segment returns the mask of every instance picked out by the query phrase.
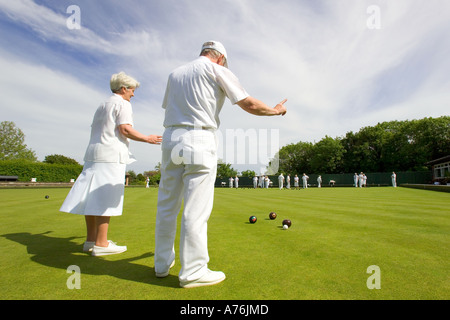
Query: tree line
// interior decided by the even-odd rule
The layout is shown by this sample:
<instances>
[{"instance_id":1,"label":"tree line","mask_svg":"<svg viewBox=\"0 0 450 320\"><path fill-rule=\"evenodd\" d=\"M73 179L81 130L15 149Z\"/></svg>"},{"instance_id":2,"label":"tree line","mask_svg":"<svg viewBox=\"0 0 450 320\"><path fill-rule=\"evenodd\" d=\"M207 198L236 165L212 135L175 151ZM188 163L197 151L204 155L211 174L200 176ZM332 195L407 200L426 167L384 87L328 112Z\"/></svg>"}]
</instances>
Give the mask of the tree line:
<instances>
[{"instance_id":1,"label":"tree line","mask_svg":"<svg viewBox=\"0 0 450 320\"><path fill-rule=\"evenodd\" d=\"M301 173L305 172L327 174L361 172L421 171L428 170L426 162L446 156L450 154L450 116L443 116L438 118L426 118L418 120L392 121L380 123L374 126L363 127L357 132L347 132L345 136L334 138L327 136L315 143L301 141L282 147L275 156L279 162L279 172L290 173Z\"/></svg>"},{"instance_id":2,"label":"tree line","mask_svg":"<svg viewBox=\"0 0 450 320\"><path fill-rule=\"evenodd\" d=\"M428 170L426 163L450 154L450 115L436 118L426 118L418 120L394 121L379 123L374 126L363 127L357 132L347 132L345 136L334 138L327 136L315 143L301 141L283 146L275 156L279 164L278 173L295 173L300 174L304 172L322 174L349 173L364 171L365 172L416 171ZM0 125L0 161L13 160L24 160L37 163L37 158L35 152L27 147L24 142L25 134L10 121L2 121ZM147 171L142 174L137 175L133 172L129 172L131 180L144 184L147 177L151 177L152 183L156 183L159 178L159 170L158 166L152 171ZM73 159L60 155L50 155L45 157L43 162L48 164L75 165L81 166ZM228 164L218 161L217 177L226 177L235 176L238 172ZM248 170L241 173L242 177L255 175L254 171Z\"/></svg>"}]
</instances>

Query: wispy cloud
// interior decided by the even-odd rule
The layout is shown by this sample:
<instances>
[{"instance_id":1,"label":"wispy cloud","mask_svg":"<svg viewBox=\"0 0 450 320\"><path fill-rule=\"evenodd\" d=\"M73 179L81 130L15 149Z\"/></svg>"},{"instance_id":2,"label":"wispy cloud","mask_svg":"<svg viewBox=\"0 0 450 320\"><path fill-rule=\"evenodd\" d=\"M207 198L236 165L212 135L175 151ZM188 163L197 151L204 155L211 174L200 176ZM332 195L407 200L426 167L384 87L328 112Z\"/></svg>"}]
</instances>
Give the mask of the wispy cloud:
<instances>
[{"instance_id":1,"label":"wispy cloud","mask_svg":"<svg viewBox=\"0 0 450 320\"><path fill-rule=\"evenodd\" d=\"M9 18L20 24L32 29L35 33L45 41L56 41L79 47L87 48L87 50L98 51L106 53L115 53L112 44L108 41L99 36L94 32L86 28L82 28L77 32L75 32L67 26L67 21L70 15L65 13L58 13L49 8L37 4L31 0L17 0L15 1L0 1L0 8Z\"/></svg>"}]
</instances>

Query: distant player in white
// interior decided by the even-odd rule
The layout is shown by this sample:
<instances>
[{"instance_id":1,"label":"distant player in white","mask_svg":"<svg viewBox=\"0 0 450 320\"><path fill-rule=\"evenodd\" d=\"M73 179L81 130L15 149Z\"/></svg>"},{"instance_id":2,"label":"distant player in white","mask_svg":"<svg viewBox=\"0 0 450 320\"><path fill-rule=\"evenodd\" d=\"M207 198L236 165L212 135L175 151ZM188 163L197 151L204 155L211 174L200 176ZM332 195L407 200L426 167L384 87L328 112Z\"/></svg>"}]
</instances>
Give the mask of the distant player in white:
<instances>
[{"instance_id":1,"label":"distant player in white","mask_svg":"<svg viewBox=\"0 0 450 320\"><path fill-rule=\"evenodd\" d=\"M281 173L278 178L279 188L280 190L283 189L284 179L285 179L282 173Z\"/></svg>"},{"instance_id":2,"label":"distant player in white","mask_svg":"<svg viewBox=\"0 0 450 320\"><path fill-rule=\"evenodd\" d=\"M359 177L357 173L355 173L354 176L354 186L357 187L358 187L358 183Z\"/></svg>"},{"instance_id":3,"label":"distant player in white","mask_svg":"<svg viewBox=\"0 0 450 320\"><path fill-rule=\"evenodd\" d=\"M229 179L229 187L232 188L233 188L233 184L234 180L231 176Z\"/></svg>"},{"instance_id":4,"label":"distant player in white","mask_svg":"<svg viewBox=\"0 0 450 320\"><path fill-rule=\"evenodd\" d=\"M318 187L319 188L321 188L322 179L320 175L319 175L317 179Z\"/></svg>"},{"instance_id":5,"label":"distant player in white","mask_svg":"<svg viewBox=\"0 0 450 320\"><path fill-rule=\"evenodd\" d=\"M255 176L253 178L253 185L255 189L258 187L258 178L259 177Z\"/></svg>"},{"instance_id":6,"label":"distant player in white","mask_svg":"<svg viewBox=\"0 0 450 320\"><path fill-rule=\"evenodd\" d=\"M363 186L364 180L364 176L363 172L361 172L358 177L359 187L361 188Z\"/></svg>"},{"instance_id":7,"label":"distant player in white","mask_svg":"<svg viewBox=\"0 0 450 320\"><path fill-rule=\"evenodd\" d=\"M287 185L286 186L287 189L290 189L290 175L288 174L286 178Z\"/></svg>"},{"instance_id":8,"label":"distant player in white","mask_svg":"<svg viewBox=\"0 0 450 320\"><path fill-rule=\"evenodd\" d=\"M307 181L309 178L309 176L308 176L304 173L302 177L303 187L304 188L308 188Z\"/></svg>"},{"instance_id":9,"label":"distant player in white","mask_svg":"<svg viewBox=\"0 0 450 320\"><path fill-rule=\"evenodd\" d=\"M396 175L394 171L391 176L392 184L393 187L397 187L396 179Z\"/></svg>"},{"instance_id":10,"label":"distant player in white","mask_svg":"<svg viewBox=\"0 0 450 320\"><path fill-rule=\"evenodd\" d=\"M299 177L296 175L295 174L294 181L294 187L297 188L299 187Z\"/></svg>"},{"instance_id":11,"label":"distant player in white","mask_svg":"<svg viewBox=\"0 0 450 320\"><path fill-rule=\"evenodd\" d=\"M238 176L235 176L235 180L234 178L235 184L235 188L238 188L239 183L238 185L239 180Z\"/></svg>"}]
</instances>

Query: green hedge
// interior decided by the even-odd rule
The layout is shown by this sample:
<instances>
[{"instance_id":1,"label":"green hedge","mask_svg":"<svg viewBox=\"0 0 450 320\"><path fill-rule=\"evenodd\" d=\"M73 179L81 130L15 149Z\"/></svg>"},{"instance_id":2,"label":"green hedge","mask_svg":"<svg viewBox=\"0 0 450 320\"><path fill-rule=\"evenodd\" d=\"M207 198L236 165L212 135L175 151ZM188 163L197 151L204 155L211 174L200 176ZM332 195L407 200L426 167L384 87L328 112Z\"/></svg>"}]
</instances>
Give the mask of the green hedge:
<instances>
[{"instance_id":1,"label":"green hedge","mask_svg":"<svg viewBox=\"0 0 450 320\"><path fill-rule=\"evenodd\" d=\"M5 161L0 161L0 175L18 176L18 180L24 182L30 181L32 178L36 178L36 182L68 182L72 179L76 179L81 172L83 167L82 165L72 165L50 164L39 162L32 162L24 160L7 160Z\"/></svg>"}]
</instances>

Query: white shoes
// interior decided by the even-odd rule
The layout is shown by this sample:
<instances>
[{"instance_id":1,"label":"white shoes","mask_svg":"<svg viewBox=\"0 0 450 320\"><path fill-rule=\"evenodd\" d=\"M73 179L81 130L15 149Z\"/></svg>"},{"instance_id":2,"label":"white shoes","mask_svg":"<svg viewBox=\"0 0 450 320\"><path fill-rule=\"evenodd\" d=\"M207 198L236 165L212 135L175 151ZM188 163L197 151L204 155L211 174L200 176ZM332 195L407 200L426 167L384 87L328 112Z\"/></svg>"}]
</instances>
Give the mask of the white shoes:
<instances>
[{"instance_id":1,"label":"white shoes","mask_svg":"<svg viewBox=\"0 0 450 320\"><path fill-rule=\"evenodd\" d=\"M191 288L203 286L208 286L217 284L221 282L226 278L224 273L220 271L212 271L208 269L206 273L200 278L196 280L183 282L180 282L180 286L184 288Z\"/></svg>"},{"instance_id":2,"label":"white shoes","mask_svg":"<svg viewBox=\"0 0 450 320\"><path fill-rule=\"evenodd\" d=\"M95 244L95 241L85 241L83 245L83 252L92 252L92 250Z\"/></svg>"},{"instance_id":3,"label":"white shoes","mask_svg":"<svg viewBox=\"0 0 450 320\"><path fill-rule=\"evenodd\" d=\"M226 279L226 277L224 273L220 271L212 271L207 268L207 272L200 278L196 280L190 281L180 282L180 286L183 288L192 288L197 287L214 285L219 283ZM95 246L95 242L86 241L83 245L83 252L91 252L91 256L101 256L105 255L118 254L126 251L128 247L124 246L118 246L112 241L108 239L108 247ZM171 268L175 265L175 259L171 264L166 272L156 273L156 277L163 278L168 276Z\"/></svg>"},{"instance_id":4,"label":"white shoes","mask_svg":"<svg viewBox=\"0 0 450 320\"><path fill-rule=\"evenodd\" d=\"M83 252L90 253L94 256L100 256L105 255L116 254L124 252L127 250L127 246L117 246L113 241L109 240L108 241L108 247L103 247L97 246L95 245L95 241L85 241L83 245Z\"/></svg>"},{"instance_id":5,"label":"white shoes","mask_svg":"<svg viewBox=\"0 0 450 320\"><path fill-rule=\"evenodd\" d=\"M180 282L180 286L183 288L191 288L203 286L208 286L212 285L217 284L223 281L226 277L224 273L219 271L212 271L208 269L207 268L207 272L200 278L196 280L190 281ZM156 277L161 278L167 277L169 275L170 269L174 266L175 262L176 261L173 261L170 266L168 270L166 272L162 272L160 273L156 272Z\"/></svg>"},{"instance_id":6,"label":"white shoes","mask_svg":"<svg viewBox=\"0 0 450 320\"><path fill-rule=\"evenodd\" d=\"M108 246L106 247L96 246L94 242L94 245L91 251L91 255L94 256L101 256L114 254L118 254L126 251L128 247L124 246L117 246L113 241L109 240L108 241ZM83 247L83 251L85 246L87 247L86 242L84 246Z\"/></svg>"},{"instance_id":7,"label":"white shoes","mask_svg":"<svg viewBox=\"0 0 450 320\"><path fill-rule=\"evenodd\" d=\"M156 272L156 277L161 278L167 277L169 274L170 270L175 264L175 260L174 260L169 267L169 269L165 272L160 273Z\"/></svg>"}]
</instances>

